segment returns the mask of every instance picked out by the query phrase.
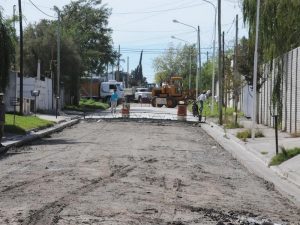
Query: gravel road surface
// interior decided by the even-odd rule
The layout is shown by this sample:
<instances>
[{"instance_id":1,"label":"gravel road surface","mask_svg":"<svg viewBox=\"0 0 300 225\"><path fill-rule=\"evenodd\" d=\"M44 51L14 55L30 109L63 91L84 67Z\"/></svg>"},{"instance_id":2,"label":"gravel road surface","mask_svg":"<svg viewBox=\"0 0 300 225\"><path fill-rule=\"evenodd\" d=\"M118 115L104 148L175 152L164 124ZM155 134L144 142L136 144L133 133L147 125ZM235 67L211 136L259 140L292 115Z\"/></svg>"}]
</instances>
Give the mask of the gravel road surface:
<instances>
[{"instance_id":1,"label":"gravel road surface","mask_svg":"<svg viewBox=\"0 0 300 225\"><path fill-rule=\"evenodd\" d=\"M241 164L234 159L198 126L179 122L127 121L117 120L109 121L95 120L82 122L61 132L34 142L27 146L11 150L0 159L0 224L41 225L91 224L120 225L150 224L175 225L198 224L204 225L267 224L300 224L300 210L276 191L273 185L248 172Z\"/></svg>"}]
</instances>

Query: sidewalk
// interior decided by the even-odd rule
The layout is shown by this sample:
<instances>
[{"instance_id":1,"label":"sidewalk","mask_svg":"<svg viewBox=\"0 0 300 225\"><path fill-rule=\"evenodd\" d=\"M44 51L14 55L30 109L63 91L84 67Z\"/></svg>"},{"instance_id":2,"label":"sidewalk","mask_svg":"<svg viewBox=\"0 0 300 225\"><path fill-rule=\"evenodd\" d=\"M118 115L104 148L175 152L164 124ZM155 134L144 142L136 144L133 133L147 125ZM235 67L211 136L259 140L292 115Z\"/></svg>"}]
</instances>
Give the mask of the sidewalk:
<instances>
[{"instance_id":1,"label":"sidewalk","mask_svg":"<svg viewBox=\"0 0 300 225\"><path fill-rule=\"evenodd\" d=\"M300 155L297 156L285 162L278 166L273 166L269 167L269 162L271 161L272 157L276 155L275 140L275 133L274 129L261 125L257 125L257 129L261 131L266 136L261 138L249 139L245 142L236 137L237 132L251 127L252 121L246 119L239 122L245 127L238 129L226 129L226 131L221 127L212 122L208 122L201 127L223 147L252 172L270 182L274 184L275 188L292 201L300 208ZM278 147L282 146L288 149L296 147L300 147L300 137L296 138L290 137L290 135L284 132L278 132ZM280 154L280 147L279 152Z\"/></svg>"},{"instance_id":2,"label":"sidewalk","mask_svg":"<svg viewBox=\"0 0 300 225\"><path fill-rule=\"evenodd\" d=\"M5 147L0 148L0 153L6 152L9 148L16 146L20 146L31 141L48 135L54 132L60 131L69 126L71 126L79 122L79 118L75 116L68 116L66 115L57 117L53 115L37 114L36 116L43 119L55 122L56 124L53 126L42 130L36 131L37 132L32 131L25 135L17 135L13 134L5 133L3 138L2 139L2 143Z\"/></svg>"}]
</instances>

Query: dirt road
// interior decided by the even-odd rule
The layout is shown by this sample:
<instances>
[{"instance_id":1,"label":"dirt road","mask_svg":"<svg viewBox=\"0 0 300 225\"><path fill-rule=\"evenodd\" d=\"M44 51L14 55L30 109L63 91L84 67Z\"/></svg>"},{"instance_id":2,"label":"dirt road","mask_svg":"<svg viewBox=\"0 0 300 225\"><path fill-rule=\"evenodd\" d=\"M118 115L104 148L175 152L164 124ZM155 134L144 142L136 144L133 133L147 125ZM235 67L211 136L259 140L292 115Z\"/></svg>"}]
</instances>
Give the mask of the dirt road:
<instances>
[{"instance_id":1,"label":"dirt road","mask_svg":"<svg viewBox=\"0 0 300 225\"><path fill-rule=\"evenodd\" d=\"M86 224L124 225L147 224L177 225L194 224L208 225L223 224L260 224L264 221L270 221L281 224L300 224L300 210L274 190L273 185L251 174L235 160L199 127L190 124L170 122L153 122L92 121L81 123L45 139L37 141L28 146L13 150L0 159L0 224L19 224L23 225L36 224L44 225L53 224L63 225Z\"/></svg>"}]
</instances>

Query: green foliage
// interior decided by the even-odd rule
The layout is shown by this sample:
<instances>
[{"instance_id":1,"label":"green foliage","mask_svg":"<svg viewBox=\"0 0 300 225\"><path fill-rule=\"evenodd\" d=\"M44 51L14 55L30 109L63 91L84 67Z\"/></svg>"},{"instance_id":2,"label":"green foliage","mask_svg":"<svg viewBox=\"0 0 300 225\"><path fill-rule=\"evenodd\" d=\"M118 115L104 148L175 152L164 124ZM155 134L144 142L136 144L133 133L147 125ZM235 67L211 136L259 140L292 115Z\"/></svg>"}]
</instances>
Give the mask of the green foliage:
<instances>
[{"instance_id":1,"label":"green foliage","mask_svg":"<svg viewBox=\"0 0 300 225\"><path fill-rule=\"evenodd\" d=\"M271 163L270 161L269 166L272 166L279 165L285 161L290 159L300 154L300 148L286 149L283 147L281 147L282 152L272 158Z\"/></svg>"},{"instance_id":2,"label":"green foliage","mask_svg":"<svg viewBox=\"0 0 300 225\"><path fill-rule=\"evenodd\" d=\"M78 48L80 56L83 61L84 71L88 71L97 74L99 74L103 72L107 63L113 63L117 57L117 53L113 50L111 34L112 30L107 27L108 23L108 19L111 13L111 9L107 8L106 5L101 5L101 1L97 0L78 0L72 2L64 7L61 13L64 28L67 34L72 37Z\"/></svg>"},{"instance_id":3,"label":"green foliage","mask_svg":"<svg viewBox=\"0 0 300 225\"><path fill-rule=\"evenodd\" d=\"M9 80L9 71L13 62L15 53L14 47L14 35L13 28L7 23L6 22L2 16L1 11L1 7L0 10L0 92L4 92Z\"/></svg>"},{"instance_id":4,"label":"green foliage","mask_svg":"<svg viewBox=\"0 0 300 225\"><path fill-rule=\"evenodd\" d=\"M41 129L49 127L54 125L54 122L41 119L37 117L33 116L22 116L16 115L15 118L15 124L14 126L13 121L14 115L10 114L6 114L5 117L5 128L4 126L5 132L20 134L26 134L28 131L36 129Z\"/></svg>"},{"instance_id":5,"label":"green foliage","mask_svg":"<svg viewBox=\"0 0 300 225\"><path fill-rule=\"evenodd\" d=\"M104 71L104 68L107 63L113 63L117 56L112 46L111 29L107 27L111 9L105 8L105 5L101 5L101 1L93 0L76 0L65 6L61 12L61 66L61 81L64 85L66 96L70 96L70 99L66 99L67 102L73 100L77 105L79 101L79 85L80 77L87 73L85 71L99 75ZM24 30L24 73L33 77L37 72L37 65L38 59L41 60L41 74L51 77L51 73L56 80L57 62L57 29L58 25L57 21L42 20L36 24L31 24ZM53 88L56 90L56 81Z\"/></svg>"},{"instance_id":6,"label":"green foliage","mask_svg":"<svg viewBox=\"0 0 300 225\"><path fill-rule=\"evenodd\" d=\"M37 73L37 63L39 59L41 63L41 74L45 75L50 77L52 72L52 77L56 80L57 63L56 59L57 53L57 38L56 34L57 26L56 22L46 20L42 20L38 23L29 25L24 32L24 73L30 76L35 76ZM75 97L75 102L78 97L79 83L79 78L82 72L81 58L78 50L78 46L74 43L73 39L64 30L61 34L61 73L60 80L64 85L66 93ZM54 90L56 90L57 83L54 81Z\"/></svg>"},{"instance_id":7,"label":"green foliage","mask_svg":"<svg viewBox=\"0 0 300 225\"><path fill-rule=\"evenodd\" d=\"M244 141L248 140L247 139L247 138L251 138L251 130L249 129L245 130L237 133L236 137L237 136L240 139ZM261 132L263 131L257 130L255 132L255 138L265 137L263 136L265 135Z\"/></svg>"},{"instance_id":8,"label":"green foliage","mask_svg":"<svg viewBox=\"0 0 300 225\"><path fill-rule=\"evenodd\" d=\"M101 109L105 110L105 109L109 108L109 105L105 103L99 102L92 99L81 99L79 103L79 106L83 108L94 109Z\"/></svg>"},{"instance_id":9,"label":"green foliage","mask_svg":"<svg viewBox=\"0 0 300 225\"><path fill-rule=\"evenodd\" d=\"M188 88L189 80L189 76L190 66L191 64L191 79L192 87L195 88L196 64L196 59L197 51L195 45L183 45L185 46L178 45L176 49L173 45L170 45L168 49L164 53L164 54L155 58L153 62L153 66L156 73L155 76L155 82L159 84L163 82L168 80L170 77L175 75L183 77L183 82L185 90ZM191 55L191 61L189 60Z\"/></svg>"},{"instance_id":10,"label":"green foliage","mask_svg":"<svg viewBox=\"0 0 300 225\"><path fill-rule=\"evenodd\" d=\"M300 1L294 0L270 0L266 1L261 1L260 12L260 31L259 35L260 41L260 46L262 50L263 61L268 61L272 59L282 55L286 52L300 45L299 34L300 36L300 30L297 29L300 23L300 16L299 11L300 5ZM243 0L243 9L244 21L249 24L249 35L250 39L254 44L256 21L256 0Z\"/></svg>"},{"instance_id":11,"label":"green foliage","mask_svg":"<svg viewBox=\"0 0 300 225\"><path fill-rule=\"evenodd\" d=\"M202 90L211 90L212 80L213 64L213 62L212 61L208 61L203 64L201 74L201 79L200 84L201 84L199 88Z\"/></svg>"},{"instance_id":12,"label":"green foliage","mask_svg":"<svg viewBox=\"0 0 300 225\"><path fill-rule=\"evenodd\" d=\"M69 110L82 111L86 111L98 109L104 110L110 107L109 106L109 105L105 103L99 102L92 99L81 99L79 103L79 106L72 105L68 105L63 109Z\"/></svg>"},{"instance_id":13,"label":"green foliage","mask_svg":"<svg viewBox=\"0 0 300 225\"><path fill-rule=\"evenodd\" d=\"M231 121L226 121L225 124L225 128L230 129L243 128L243 126L238 123L237 124L234 122L230 120Z\"/></svg>"},{"instance_id":14,"label":"green foliage","mask_svg":"<svg viewBox=\"0 0 300 225\"><path fill-rule=\"evenodd\" d=\"M207 116L208 117L218 117L219 114L218 109L218 104L215 100L213 103L214 105L213 109L213 112L211 112L211 97L205 101L203 107L203 115ZM234 108L226 108L226 110L225 112L225 108L223 108L224 116L229 118L233 116L234 112ZM192 111L192 103L189 103L188 108L189 111ZM238 116L242 116L243 114L240 112L238 112ZM198 106L200 106L199 104L198 102ZM226 114L224 113L226 112Z\"/></svg>"}]
</instances>

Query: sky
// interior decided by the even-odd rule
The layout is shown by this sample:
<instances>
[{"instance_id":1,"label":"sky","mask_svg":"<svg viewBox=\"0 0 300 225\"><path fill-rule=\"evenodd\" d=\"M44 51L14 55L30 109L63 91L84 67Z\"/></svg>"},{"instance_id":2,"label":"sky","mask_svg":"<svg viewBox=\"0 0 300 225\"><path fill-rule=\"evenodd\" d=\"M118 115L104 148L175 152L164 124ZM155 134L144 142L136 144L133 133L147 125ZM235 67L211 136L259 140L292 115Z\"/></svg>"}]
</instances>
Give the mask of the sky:
<instances>
[{"instance_id":1,"label":"sky","mask_svg":"<svg viewBox=\"0 0 300 225\"><path fill-rule=\"evenodd\" d=\"M155 72L153 68L153 59L162 55L167 48L172 45L175 47L188 43L192 44L197 42L197 34L195 28L200 27L200 36L201 56L202 62L206 62L208 53L208 58L212 56L214 22L215 10L213 5L217 6L217 0L210 0L212 5L203 0L106 0L102 0L102 4L106 4L107 7L112 9L112 14L109 19L109 27L113 29L112 39L113 37L114 47L117 51L120 44L121 52L121 70L127 71L127 60L129 57L129 71L133 70L138 66L141 50L144 50L142 63L144 75L149 83L154 82ZM241 0L221 0L221 19L222 29L225 33L225 48L234 47L235 33L235 18L238 13L239 19L239 37L247 35L247 31L243 22L241 8ZM54 19L56 15L53 9L54 5L61 8L72 0L22 0L22 8L24 16L24 24L25 28L29 23L35 23L42 19ZM3 10L4 17L10 17L13 13L13 5L18 6L18 0L0 0L0 4ZM174 18L179 21L192 27L173 22ZM172 39L171 36L175 36L178 39Z\"/></svg>"}]
</instances>

